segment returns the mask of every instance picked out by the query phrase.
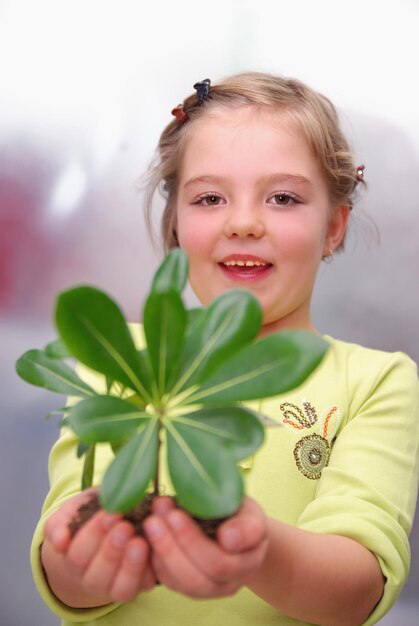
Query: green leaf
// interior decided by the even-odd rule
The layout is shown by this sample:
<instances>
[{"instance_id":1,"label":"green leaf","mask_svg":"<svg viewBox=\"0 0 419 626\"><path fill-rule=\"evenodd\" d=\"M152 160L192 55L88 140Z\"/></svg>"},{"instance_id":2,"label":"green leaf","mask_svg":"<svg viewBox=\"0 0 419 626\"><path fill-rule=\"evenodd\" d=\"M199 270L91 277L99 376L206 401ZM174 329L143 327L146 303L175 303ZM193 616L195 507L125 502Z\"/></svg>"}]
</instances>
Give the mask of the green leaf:
<instances>
[{"instance_id":1,"label":"green leaf","mask_svg":"<svg viewBox=\"0 0 419 626\"><path fill-rule=\"evenodd\" d=\"M204 436L213 439L216 445L221 445L229 449L235 461L242 460L255 452L260 446L264 439L264 429L260 420L254 412L244 407L238 406L223 406L217 407L204 408L188 414L171 418L172 423L179 424L200 433Z\"/></svg>"},{"instance_id":2,"label":"green leaf","mask_svg":"<svg viewBox=\"0 0 419 626\"><path fill-rule=\"evenodd\" d=\"M202 307L195 307L197 308L188 309L186 310L188 318L188 322L187 331L188 333L193 332L196 325L200 320L202 316L205 312L205 309Z\"/></svg>"},{"instance_id":3,"label":"green leaf","mask_svg":"<svg viewBox=\"0 0 419 626\"><path fill-rule=\"evenodd\" d=\"M81 486L82 490L86 489L92 486L93 482L94 471L95 453L95 445L90 445L85 452L85 457L83 466Z\"/></svg>"},{"instance_id":4,"label":"green leaf","mask_svg":"<svg viewBox=\"0 0 419 626\"><path fill-rule=\"evenodd\" d=\"M150 420L150 416L128 401L109 396L97 396L79 402L72 407L67 422L82 442L87 444L101 442L117 442L133 434L142 423Z\"/></svg>"},{"instance_id":5,"label":"green leaf","mask_svg":"<svg viewBox=\"0 0 419 626\"><path fill-rule=\"evenodd\" d=\"M176 374L183 345L187 318L186 312L181 298L177 292L172 290L167 292L151 293L146 302L144 310L144 328L150 361L154 372L159 397L162 397Z\"/></svg>"},{"instance_id":6,"label":"green leaf","mask_svg":"<svg viewBox=\"0 0 419 626\"><path fill-rule=\"evenodd\" d=\"M106 294L99 290L88 286L80 286L61 293L57 301L55 317L58 330L63 340L72 354L82 363L112 379L120 382L139 393L142 397L150 401L150 388L148 371L145 363L141 359L136 349L128 327L119 308Z\"/></svg>"},{"instance_id":7,"label":"green leaf","mask_svg":"<svg viewBox=\"0 0 419 626\"><path fill-rule=\"evenodd\" d=\"M145 409L146 405L143 398L137 394L134 394L130 395L125 395L124 398L127 402L128 401L133 404L138 408L140 408Z\"/></svg>"},{"instance_id":8,"label":"green leaf","mask_svg":"<svg viewBox=\"0 0 419 626\"><path fill-rule=\"evenodd\" d=\"M45 354L49 357L54 358L66 359L67 358L72 358L72 356L68 349L65 345L63 341L59 339L57 339L47 344L44 350Z\"/></svg>"},{"instance_id":9,"label":"green leaf","mask_svg":"<svg viewBox=\"0 0 419 626\"><path fill-rule=\"evenodd\" d=\"M154 275L151 288L151 292L166 292L171 289L175 290L179 295L182 292L186 284L188 276L188 258L184 251L179 248L173 248L166 256Z\"/></svg>"},{"instance_id":10,"label":"green leaf","mask_svg":"<svg viewBox=\"0 0 419 626\"><path fill-rule=\"evenodd\" d=\"M102 506L109 512L126 513L143 499L152 478L156 471L158 451L158 435L157 420L153 419L141 428L140 432L121 448L105 473L101 487L100 496Z\"/></svg>"},{"instance_id":11,"label":"green leaf","mask_svg":"<svg viewBox=\"0 0 419 626\"><path fill-rule=\"evenodd\" d=\"M203 432L176 422L167 421L167 454L169 474L176 492L176 497L179 505L193 515L202 518L222 518L233 514L239 507L244 494L243 480L228 447L219 445L213 438L208 436Z\"/></svg>"},{"instance_id":12,"label":"green leaf","mask_svg":"<svg viewBox=\"0 0 419 626\"><path fill-rule=\"evenodd\" d=\"M105 376L106 390L107 394L110 394L111 389L114 382L113 379L108 376Z\"/></svg>"},{"instance_id":13,"label":"green leaf","mask_svg":"<svg viewBox=\"0 0 419 626\"><path fill-rule=\"evenodd\" d=\"M45 355L43 351L34 349L23 354L16 362L16 370L19 376L27 382L34 385L45 388L54 392L67 395L86 396L96 395L94 390L83 381L79 377L72 368L62 361L56 358L51 358Z\"/></svg>"},{"instance_id":14,"label":"green leaf","mask_svg":"<svg viewBox=\"0 0 419 626\"><path fill-rule=\"evenodd\" d=\"M113 381L111 383L110 379L106 379L106 394L109 395L116 396L122 398L127 393L132 395L132 390L130 389L127 390L126 386L122 383L118 381Z\"/></svg>"},{"instance_id":15,"label":"green leaf","mask_svg":"<svg viewBox=\"0 0 419 626\"><path fill-rule=\"evenodd\" d=\"M192 333L187 337L184 361L181 374L173 392L178 392L186 386L191 386L205 380L217 367L243 347L253 341L259 331L262 319L261 307L257 299L248 291L236 289L226 292L214 300L199 318Z\"/></svg>"},{"instance_id":16,"label":"green leaf","mask_svg":"<svg viewBox=\"0 0 419 626\"><path fill-rule=\"evenodd\" d=\"M128 442L130 438L128 438L115 442L110 442L110 445L113 452L115 456L124 445Z\"/></svg>"},{"instance_id":17,"label":"green leaf","mask_svg":"<svg viewBox=\"0 0 419 626\"><path fill-rule=\"evenodd\" d=\"M71 407L70 406L66 406L60 408L49 411L45 417L46 420L48 420L52 417L59 415L63 416L63 418L61 421L61 425L65 425L63 423L66 415L67 415Z\"/></svg>"},{"instance_id":18,"label":"green leaf","mask_svg":"<svg viewBox=\"0 0 419 626\"><path fill-rule=\"evenodd\" d=\"M90 446L87 444L80 442L79 441L77 448L76 455L77 453L77 458L81 458L88 450Z\"/></svg>"},{"instance_id":19,"label":"green leaf","mask_svg":"<svg viewBox=\"0 0 419 626\"><path fill-rule=\"evenodd\" d=\"M244 401L277 395L299 386L320 363L328 348L328 343L320 337L306 331L294 330L273 334L266 337L245 348L223 363L210 378L206 380L203 386L188 398L188 403L201 403L208 404Z\"/></svg>"}]
</instances>

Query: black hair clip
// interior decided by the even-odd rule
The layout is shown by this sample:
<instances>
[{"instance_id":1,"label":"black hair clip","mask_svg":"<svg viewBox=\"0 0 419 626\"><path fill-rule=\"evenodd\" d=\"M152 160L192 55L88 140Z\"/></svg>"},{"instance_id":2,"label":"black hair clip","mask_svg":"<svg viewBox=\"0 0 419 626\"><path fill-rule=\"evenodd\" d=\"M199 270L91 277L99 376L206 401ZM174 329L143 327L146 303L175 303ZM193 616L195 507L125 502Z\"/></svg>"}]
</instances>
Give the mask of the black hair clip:
<instances>
[{"instance_id":1,"label":"black hair clip","mask_svg":"<svg viewBox=\"0 0 419 626\"><path fill-rule=\"evenodd\" d=\"M210 79L205 79L202 81L198 82L194 84L193 88L195 89L197 93L196 95L199 103L201 104L205 98L209 96L210 90L210 86L211 82Z\"/></svg>"}]
</instances>

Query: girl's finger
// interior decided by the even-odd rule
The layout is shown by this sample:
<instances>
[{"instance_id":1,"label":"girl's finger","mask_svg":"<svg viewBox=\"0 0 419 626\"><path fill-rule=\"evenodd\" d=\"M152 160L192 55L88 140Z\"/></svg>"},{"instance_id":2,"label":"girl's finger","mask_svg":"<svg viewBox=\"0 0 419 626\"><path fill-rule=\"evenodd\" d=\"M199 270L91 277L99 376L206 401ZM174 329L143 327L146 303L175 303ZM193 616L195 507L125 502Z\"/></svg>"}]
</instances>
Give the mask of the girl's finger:
<instances>
[{"instance_id":1,"label":"girl's finger","mask_svg":"<svg viewBox=\"0 0 419 626\"><path fill-rule=\"evenodd\" d=\"M75 572L83 573L95 556L99 549L105 537L115 524L119 522L120 517L116 515L109 515L103 511L99 511L87 522L82 526L73 539L67 551L66 560Z\"/></svg>"},{"instance_id":2,"label":"girl's finger","mask_svg":"<svg viewBox=\"0 0 419 626\"><path fill-rule=\"evenodd\" d=\"M65 553L70 545L71 539L71 534L68 525L58 519L56 520L48 520L45 529L45 540L51 544L55 551L61 553Z\"/></svg>"},{"instance_id":3,"label":"girl's finger","mask_svg":"<svg viewBox=\"0 0 419 626\"><path fill-rule=\"evenodd\" d=\"M173 510L176 506L173 498L168 496L159 496L153 500L152 506L152 510L154 514L159 515L163 517L167 515L169 511Z\"/></svg>"},{"instance_id":4,"label":"girl's finger","mask_svg":"<svg viewBox=\"0 0 419 626\"><path fill-rule=\"evenodd\" d=\"M187 557L173 535L165 520L157 516L150 516L144 523L144 529L152 551L152 563L157 579L173 590L197 598L205 598L215 594L213 585Z\"/></svg>"},{"instance_id":5,"label":"girl's finger","mask_svg":"<svg viewBox=\"0 0 419 626\"><path fill-rule=\"evenodd\" d=\"M134 528L128 521L120 521L104 536L93 558L90 562L83 575L83 585L92 593L103 593L108 594L111 588L129 543L134 534Z\"/></svg>"},{"instance_id":6,"label":"girl's finger","mask_svg":"<svg viewBox=\"0 0 419 626\"><path fill-rule=\"evenodd\" d=\"M257 547L267 536L267 523L266 518L262 510L256 502L246 496L238 513L233 517L222 524L218 531L217 536L220 545L229 552L234 553L243 552Z\"/></svg>"},{"instance_id":7,"label":"girl's finger","mask_svg":"<svg viewBox=\"0 0 419 626\"><path fill-rule=\"evenodd\" d=\"M97 488L92 488L75 495L63 503L47 520L45 524L45 534L46 538L58 552L65 552L69 546L71 541L71 533L69 527L70 522L74 519L80 506L84 503L89 500L93 493L97 492Z\"/></svg>"},{"instance_id":8,"label":"girl's finger","mask_svg":"<svg viewBox=\"0 0 419 626\"><path fill-rule=\"evenodd\" d=\"M74 517L80 507L91 499L92 495L98 493L98 488L89 488L72 496L62 503L60 507L52 514L50 519L55 517L59 517L63 521L68 524Z\"/></svg>"},{"instance_id":9,"label":"girl's finger","mask_svg":"<svg viewBox=\"0 0 419 626\"><path fill-rule=\"evenodd\" d=\"M110 598L117 602L126 602L134 599L140 591L149 591L155 584L155 579L149 567L149 551L147 543L143 538L136 536L131 539L128 543L118 570L109 591Z\"/></svg>"},{"instance_id":10,"label":"girl's finger","mask_svg":"<svg viewBox=\"0 0 419 626\"><path fill-rule=\"evenodd\" d=\"M217 542L206 537L195 523L183 511L175 510L167 516L167 522L170 526L180 547L186 556L204 576L217 584L226 584L235 581L238 586L261 564L266 550L267 540L263 540L253 549L237 553L226 552Z\"/></svg>"}]
</instances>

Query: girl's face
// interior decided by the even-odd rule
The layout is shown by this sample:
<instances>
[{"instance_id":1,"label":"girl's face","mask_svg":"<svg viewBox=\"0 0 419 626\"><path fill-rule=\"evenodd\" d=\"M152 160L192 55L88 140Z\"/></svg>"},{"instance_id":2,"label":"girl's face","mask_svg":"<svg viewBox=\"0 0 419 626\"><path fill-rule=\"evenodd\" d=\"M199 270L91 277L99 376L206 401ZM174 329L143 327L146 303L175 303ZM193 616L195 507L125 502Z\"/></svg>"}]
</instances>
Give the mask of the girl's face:
<instances>
[{"instance_id":1,"label":"girl's face","mask_svg":"<svg viewBox=\"0 0 419 626\"><path fill-rule=\"evenodd\" d=\"M317 271L322 258L338 246L345 232L348 212L346 207L332 207L327 187L319 165L306 142L294 128L285 113L259 111L251 107L236 110L216 112L195 123L187 143L180 173L177 201L177 233L180 246L189 256L191 286L204 306L229 288L248 288L260 301L263 312L263 334L285 328L312 328L310 317L310 300Z\"/></svg>"}]
</instances>

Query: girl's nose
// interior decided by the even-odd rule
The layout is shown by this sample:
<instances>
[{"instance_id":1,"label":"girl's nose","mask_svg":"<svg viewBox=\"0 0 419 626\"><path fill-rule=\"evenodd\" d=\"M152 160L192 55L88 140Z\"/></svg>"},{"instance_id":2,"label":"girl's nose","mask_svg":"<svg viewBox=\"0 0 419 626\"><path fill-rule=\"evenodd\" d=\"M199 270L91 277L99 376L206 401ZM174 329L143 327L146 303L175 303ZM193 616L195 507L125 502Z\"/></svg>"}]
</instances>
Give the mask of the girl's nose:
<instances>
[{"instance_id":1,"label":"girl's nose","mask_svg":"<svg viewBox=\"0 0 419 626\"><path fill-rule=\"evenodd\" d=\"M261 238L265 232L265 226L262 217L257 209L251 209L238 208L230 211L226 219L224 227L224 234L229 238L235 237L242 238Z\"/></svg>"}]
</instances>

